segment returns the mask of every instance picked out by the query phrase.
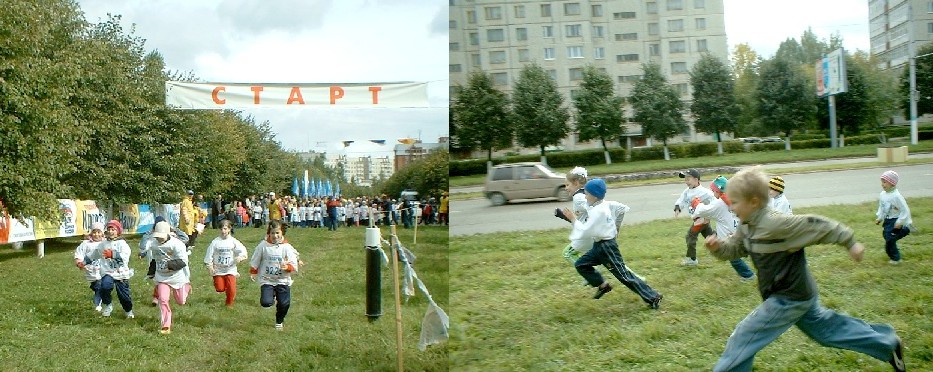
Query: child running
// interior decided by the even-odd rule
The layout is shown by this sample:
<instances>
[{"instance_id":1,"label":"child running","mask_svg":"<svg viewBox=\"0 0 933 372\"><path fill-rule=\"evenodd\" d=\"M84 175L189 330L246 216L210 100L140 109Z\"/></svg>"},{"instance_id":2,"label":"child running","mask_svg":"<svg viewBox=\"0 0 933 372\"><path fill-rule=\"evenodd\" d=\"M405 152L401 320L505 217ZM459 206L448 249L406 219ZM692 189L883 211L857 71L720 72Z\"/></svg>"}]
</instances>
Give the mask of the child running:
<instances>
[{"instance_id":1,"label":"child running","mask_svg":"<svg viewBox=\"0 0 933 372\"><path fill-rule=\"evenodd\" d=\"M105 317L109 317L113 311L112 300L112 293L115 288L120 303L128 319L134 318L132 301L129 283L129 279L133 276L133 270L128 267L131 254L130 248L122 236L122 224L116 220L112 220L107 223L105 233L105 239L88 257L92 260L99 260L101 277L98 291L101 298L102 307L101 314Z\"/></svg>"},{"instance_id":2,"label":"child running","mask_svg":"<svg viewBox=\"0 0 933 372\"><path fill-rule=\"evenodd\" d=\"M616 221L616 214L604 200L606 192L606 183L601 179L591 179L584 186L586 200L590 208L587 213L587 218L585 222L577 220L575 214L566 207L563 211L564 216L574 222L574 229L570 236L571 240L590 240L594 241L591 248L575 262L575 266L579 274L585 278L590 285L597 288L594 299L599 299L606 293L612 290L612 286L593 267L602 264L623 284L638 295L648 304L651 309L658 309L663 296L651 287L627 268L620 253L615 238L618 232Z\"/></svg>"},{"instance_id":3,"label":"child running","mask_svg":"<svg viewBox=\"0 0 933 372\"><path fill-rule=\"evenodd\" d=\"M726 189L727 181L723 176L719 176L710 183L710 188L715 198L710 204L701 204L699 198L695 198L692 203L694 210L694 216L711 220L716 222L716 235L723 237L731 236L735 232L738 222L734 214L730 209L730 204L729 200L724 193ZM730 263L740 278L741 282L748 282L754 279L755 274L741 258L730 260Z\"/></svg>"},{"instance_id":4,"label":"child running","mask_svg":"<svg viewBox=\"0 0 933 372\"><path fill-rule=\"evenodd\" d=\"M212 241L207 248L204 260L204 262L209 272L213 277L214 288L219 293L225 293L226 297L225 304L228 308L232 308L236 294L236 279L239 275L236 265L247 258L247 254L245 246L238 240L230 235L231 225L228 220L223 220L220 225L220 231L219 236Z\"/></svg>"},{"instance_id":5,"label":"child running","mask_svg":"<svg viewBox=\"0 0 933 372\"><path fill-rule=\"evenodd\" d=\"M758 287L764 301L737 325L727 342L725 350L714 367L714 371L751 371L756 353L783 334L789 327L794 326L821 345L856 351L889 363L898 371L905 371L901 341L892 326L884 324L871 324L826 308L820 304L816 284L808 269L804 247L816 244L836 244L846 247L851 258L858 263L863 258L864 246L856 240L852 229L836 221L818 215L786 215L774 212L768 205L768 179L759 167L741 169L730 181L726 193L734 211L742 223L734 235L727 237L710 236L706 238L706 248L719 259L730 260L749 255L758 273Z\"/></svg>"},{"instance_id":6,"label":"child running","mask_svg":"<svg viewBox=\"0 0 933 372\"><path fill-rule=\"evenodd\" d=\"M190 278L190 272L188 268L188 258L189 252L185 244L171 235L171 229L167 222L161 221L154 226L152 235L159 245L150 249L150 259L155 262L155 271L154 280L156 284L155 289L160 310L161 334L170 334L172 325L172 310L169 303L170 296L174 298L177 305L184 305L191 291ZM229 224L229 219L221 222Z\"/></svg>"},{"instance_id":7,"label":"child running","mask_svg":"<svg viewBox=\"0 0 933 372\"><path fill-rule=\"evenodd\" d=\"M290 306L290 287L293 282L291 274L297 270L298 264L297 252L292 245L288 243L285 237L287 226L280 221L274 219L268 226L266 239L260 242L254 251L250 263L250 279L259 283L261 291L260 298L260 305L267 308L276 305L275 330L282 331L284 321Z\"/></svg>"},{"instance_id":8,"label":"child running","mask_svg":"<svg viewBox=\"0 0 933 372\"><path fill-rule=\"evenodd\" d=\"M685 256L681 263L682 266L697 266L698 262L696 251L696 245L699 233L705 237L710 236L713 232L709 225L709 221L705 219L693 216L694 210L691 206L694 198L700 198L701 202L708 204L712 201L713 197L711 191L700 184L700 172L696 169L691 168L677 174L683 179L687 187L681 194L674 204L674 216L675 218L680 214L682 210L686 210L691 215L693 222L686 235L685 238L687 248Z\"/></svg>"},{"instance_id":9,"label":"child running","mask_svg":"<svg viewBox=\"0 0 933 372\"><path fill-rule=\"evenodd\" d=\"M775 176L770 178L768 185L769 187L769 206L774 210L780 213L791 215L793 214L790 202L786 197L784 193L785 187L785 183L783 178L779 176Z\"/></svg>"},{"instance_id":10,"label":"child running","mask_svg":"<svg viewBox=\"0 0 933 372\"><path fill-rule=\"evenodd\" d=\"M89 260L85 258L96 250L103 240L104 230L104 225L100 222L95 222L91 224L91 228L86 240L83 240L76 249L74 255L75 263L78 268L84 271L85 279L89 282L89 286L93 293L93 297L92 302L98 312L102 311L101 300L99 290L100 278L101 280L99 260Z\"/></svg>"},{"instance_id":11,"label":"child running","mask_svg":"<svg viewBox=\"0 0 933 372\"><path fill-rule=\"evenodd\" d=\"M876 215L875 225L882 224L883 228L882 234L885 241L885 251L889 258L889 264L896 265L900 263L902 258L899 249L897 245L897 241L910 234L912 227L912 220L910 210L905 199L899 192L896 187L899 180L898 174L892 170L887 170L881 176L881 184L882 190L879 197L879 205Z\"/></svg>"}]
</instances>

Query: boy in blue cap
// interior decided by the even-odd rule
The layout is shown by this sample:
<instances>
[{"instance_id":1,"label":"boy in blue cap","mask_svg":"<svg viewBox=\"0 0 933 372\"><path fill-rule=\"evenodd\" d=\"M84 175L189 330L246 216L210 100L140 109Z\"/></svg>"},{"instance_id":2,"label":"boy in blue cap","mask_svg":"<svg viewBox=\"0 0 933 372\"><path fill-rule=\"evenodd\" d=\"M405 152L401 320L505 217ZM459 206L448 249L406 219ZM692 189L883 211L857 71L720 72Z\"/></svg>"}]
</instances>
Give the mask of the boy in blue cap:
<instances>
[{"instance_id":1,"label":"boy in blue cap","mask_svg":"<svg viewBox=\"0 0 933 372\"><path fill-rule=\"evenodd\" d=\"M620 253L615 238L618 232L615 214L604 200L607 188L604 179L591 179L584 186L586 201L590 208L587 213L588 217L585 222L578 221L575 214L566 207L563 211L564 216L574 223L574 229L570 236L570 240L585 239L594 241L591 248L575 262L575 266L579 274L585 278L590 285L597 288L594 299L599 299L606 293L612 290L612 286L593 268L597 265L603 265L621 282L632 291L636 293L648 304L651 309L658 309L663 296L652 288L640 278L627 268Z\"/></svg>"}]
</instances>

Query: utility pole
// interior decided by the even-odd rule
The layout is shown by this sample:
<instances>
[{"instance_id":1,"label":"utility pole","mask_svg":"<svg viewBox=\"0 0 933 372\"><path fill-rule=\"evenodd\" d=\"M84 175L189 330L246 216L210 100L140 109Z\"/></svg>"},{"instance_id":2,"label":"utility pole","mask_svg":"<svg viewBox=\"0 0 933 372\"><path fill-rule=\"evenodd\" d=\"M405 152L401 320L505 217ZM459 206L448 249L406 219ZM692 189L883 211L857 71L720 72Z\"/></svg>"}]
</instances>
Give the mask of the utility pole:
<instances>
[{"instance_id":1,"label":"utility pole","mask_svg":"<svg viewBox=\"0 0 933 372\"><path fill-rule=\"evenodd\" d=\"M914 45L914 27L912 6L909 9L909 39L908 43L909 65L909 80L910 120L911 144L915 146L918 142L917 111L917 105L918 93L916 87L916 53Z\"/></svg>"}]
</instances>

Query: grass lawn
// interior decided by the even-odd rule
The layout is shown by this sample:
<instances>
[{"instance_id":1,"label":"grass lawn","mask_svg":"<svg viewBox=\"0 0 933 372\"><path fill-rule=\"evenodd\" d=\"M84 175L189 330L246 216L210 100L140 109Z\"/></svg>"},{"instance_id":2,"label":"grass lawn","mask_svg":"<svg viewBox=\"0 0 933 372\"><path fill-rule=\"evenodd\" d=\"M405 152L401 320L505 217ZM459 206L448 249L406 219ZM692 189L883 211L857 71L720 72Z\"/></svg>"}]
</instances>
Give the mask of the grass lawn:
<instances>
[{"instance_id":1,"label":"grass lawn","mask_svg":"<svg viewBox=\"0 0 933 372\"><path fill-rule=\"evenodd\" d=\"M582 279L561 255L569 229L476 235L454 239L450 242L451 288L451 327L450 362L453 370L554 370L679 371L710 370L719 357L733 328L762 301L754 283L741 283L728 262L715 260L699 243L699 267L690 268L678 266L685 252L684 236L689 222L682 218L624 226L618 239L625 262L665 296L659 311L651 310L633 293L609 276L616 289L599 300L591 299L594 289L582 286ZM913 370L933 370L933 281L929 274L933 270L933 229L933 198L908 198L915 224L921 231L900 241L904 263L891 267L884 252L881 227L873 224L876 203L795 209L796 214L817 213L842 221L856 230L856 238L867 246L864 262L854 263L843 247L823 245L807 247L808 263L818 285L821 301L825 306L872 323L893 324L904 341L907 366ZM889 371L890 365L859 353L819 346L794 327L756 355L755 369L772 371L847 371L856 370Z\"/></svg>"},{"instance_id":2,"label":"grass lawn","mask_svg":"<svg viewBox=\"0 0 933 372\"><path fill-rule=\"evenodd\" d=\"M677 170L686 168L732 166L813 160L822 160L836 158L877 156L878 144L862 145L848 146L841 148L802 149L789 151L777 151L742 153L729 154L692 158L672 159L668 161L660 160L652 160L607 164L587 165L586 167L590 175L620 174L667 170ZM450 188L483 185L485 174L477 175L450 177ZM915 145L908 145L910 153L933 151L933 141L922 141ZM565 172L571 169L558 168L558 172Z\"/></svg>"},{"instance_id":3,"label":"grass lawn","mask_svg":"<svg viewBox=\"0 0 933 372\"><path fill-rule=\"evenodd\" d=\"M191 270L193 290L187 306L172 305L174 314L172 335L159 335L159 308L150 306L152 284L143 280L145 269L137 255L138 237L128 239L134 254L130 263L137 273L130 283L136 319L127 319L114 294L114 311L111 318L103 318L91 307L91 292L72 259L78 239L63 239L46 243L46 257L38 259L30 245L23 251L0 250L0 299L4 309L0 316L0 370L249 370L253 371L342 370L392 371L396 369L396 325L391 265L382 268L382 317L371 324L365 315L365 253L363 228L342 228L337 231L292 228L286 235L307 264L294 278L292 301L283 332L274 331L274 309L259 306L259 286L248 279L248 261L239 264L238 292L234 309L224 308L224 294L214 292L212 281L201 263L207 246L218 230L206 230L193 252ZM440 307L450 314L448 295L448 228L431 226L418 228L417 245L412 244L413 230L398 229L402 243L417 255L415 269ZM430 346L423 352L418 350L422 319L428 307L428 300L421 292L402 305L404 361L406 369L416 371L447 371L448 355L446 343ZM266 230L239 228L234 235L246 245L250 255ZM389 239L389 228L382 228L383 238Z\"/></svg>"}]
</instances>

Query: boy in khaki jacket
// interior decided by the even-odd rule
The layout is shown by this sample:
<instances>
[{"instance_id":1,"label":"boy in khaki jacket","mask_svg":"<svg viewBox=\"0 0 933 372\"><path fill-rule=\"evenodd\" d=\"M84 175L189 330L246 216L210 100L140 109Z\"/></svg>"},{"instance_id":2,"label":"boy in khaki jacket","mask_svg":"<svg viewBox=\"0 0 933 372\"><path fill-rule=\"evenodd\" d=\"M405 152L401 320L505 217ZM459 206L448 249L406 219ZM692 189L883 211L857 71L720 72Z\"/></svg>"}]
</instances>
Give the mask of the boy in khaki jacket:
<instances>
[{"instance_id":1,"label":"boy in khaki jacket","mask_svg":"<svg viewBox=\"0 0 933 372\"><path fill-rule=\"evenodd\" d=\"M715 234L706 238L706 247L718 259L729 260L749 256L758 272L758 287L764 302L738 324L727 342L725 349L713 371L751 371L755 354L777 338L791 326L797 326L802 332L822 345L856 351L890 363L897 372L905 370L901 340L889 324L870 324L823 307L820 303L815 281L808 271L804 247L817 244L838 244L846 247L853 261L861 261L865 247L855 240L852 229L836 221L817 215L785 215L777 213L768 207L768 179L758 167L742 169L729 182L729 188L726 193L741 224L733 236L721 240Z\"/></svg>"}]
</instances>

